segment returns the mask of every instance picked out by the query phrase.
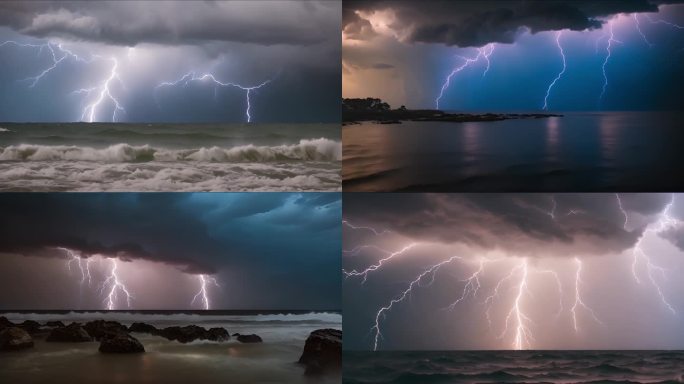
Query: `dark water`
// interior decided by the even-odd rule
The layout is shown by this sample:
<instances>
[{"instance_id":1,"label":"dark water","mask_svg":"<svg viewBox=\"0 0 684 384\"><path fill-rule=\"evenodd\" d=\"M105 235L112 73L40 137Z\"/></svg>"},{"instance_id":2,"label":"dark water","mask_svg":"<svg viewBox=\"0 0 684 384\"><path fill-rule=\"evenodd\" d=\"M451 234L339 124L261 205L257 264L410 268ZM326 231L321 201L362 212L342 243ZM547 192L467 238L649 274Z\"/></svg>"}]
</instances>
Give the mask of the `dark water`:
<instances>
[{"instance_id":1,"label":"dark water","mask_svg":"<svg viewBox=\"0 0 684 384\"><path fill-rule=\"evenodd\" d=\"M343 383L351 384L364 383L424 383L429 384L446 383L684 383L684 351L501 351L395 352L345 351L343 358Z\"/></svg>"},{"instance_id":2,"label":"dark water","mask_svg":"<svg viewBox=\"0 0 684 384\"><path fill-rule=\"evenodd\" d=\"M343 126L343 184L345 191L595 191L613 192L679 190L684 189L684 128L680 112L605 112L601 113L569 113L562 117L470 123L422 122L405 122L395 125L366 124Z\"/></svg>"},{"instance_id":3,"label":"dark water","mask_svg":"<svg viewBox=\"0 0 684 384\"><path fill-rule=\"evenodd\" d=\"M341 146L339 124L175 124L72 123L28 124L0 123L0 191L277 191L335 191L340 189Z\"/></svg>"}]
</instances>

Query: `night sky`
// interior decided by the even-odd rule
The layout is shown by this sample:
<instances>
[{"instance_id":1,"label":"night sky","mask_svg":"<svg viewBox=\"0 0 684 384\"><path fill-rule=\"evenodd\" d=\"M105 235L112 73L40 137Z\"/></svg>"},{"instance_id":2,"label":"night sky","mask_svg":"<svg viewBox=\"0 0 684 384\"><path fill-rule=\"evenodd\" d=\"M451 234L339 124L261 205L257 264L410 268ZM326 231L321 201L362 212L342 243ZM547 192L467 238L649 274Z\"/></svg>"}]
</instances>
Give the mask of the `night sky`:
<instances>
[{"instance_id":1,"label":"night sky","mask_svg":"<svg viewBox=\"0 0 684 384\"><path fill-rule=\"evenodd\" d=\"M549 84L563 71L563 60L555 38L560 30L559 42L566 58L566 68L550 92L547 101L547 110L587 111L602 110L681 110L684 105L679 95L684 78L684 5L673 2L638 0L620 1L453 1L412 2L382 0L378 1L345 1L343 7L343 97L380 97L394 107L431 108L484 111L512 110L541 111ZM482 54L452 77L437 105L437 99L450 73L478 56L478 49L485 49ZM604 62L607 81L605 92L601 97L605 80L603 74Z\"/></svg>"},{"instance_id":2,"label":"night sky","mask_svg":"<svg viewBox=\"0 0 684 384\"><path fill-rule=\"evenodd\" d=\"M355 314L344 318L345 348L353 350L556 349L683 349L684 284L680 278L684 272L684 198L679 194L357 194L345 195L343 268L345 272L343 306L345 314Z\"/></svg>"},{"instance_id":3,"label":"night sky","mask_svg":"<svg viewBox=\"0 0 684 384\"><path fill-rule=\"evenodd\" d=\"M217 81L251 87L270 81L262 87L250 91L251 122L338 122L340 86L340 2L330 1L243 1L212 2L208 1L24 2L2 1L0 8L0 121L35 122L107 121L136 122L246 122L246 90L231 86L216 86L210 77L173 86L156 87L165 82L176 82L192 72L197 79L209 74ZM114 99L120 103L118 111Z\"/></svg>"},{"instance_id":4,"label":"night sky","mask_svg":"<svg viewBox=\"0 0 684 384\"><path fill-rule=\"evenodd\" d=\"M50 194L7 194L0 194L0 294L3 309L105 309L111 285L104 282L116 263L118 279L130 291L132 309L202 309L202 303L191 301L200 288L200 275L215 278L220 287L211 284L206 288L213 309L340 309L340 247L341 196L337 193L209 193L187 194L126 193ZM127 304L121 290L112 309L127 309ZM90 279L78 266L86 267L86 260L90 260Z\"/></svg>"}]
</instances>

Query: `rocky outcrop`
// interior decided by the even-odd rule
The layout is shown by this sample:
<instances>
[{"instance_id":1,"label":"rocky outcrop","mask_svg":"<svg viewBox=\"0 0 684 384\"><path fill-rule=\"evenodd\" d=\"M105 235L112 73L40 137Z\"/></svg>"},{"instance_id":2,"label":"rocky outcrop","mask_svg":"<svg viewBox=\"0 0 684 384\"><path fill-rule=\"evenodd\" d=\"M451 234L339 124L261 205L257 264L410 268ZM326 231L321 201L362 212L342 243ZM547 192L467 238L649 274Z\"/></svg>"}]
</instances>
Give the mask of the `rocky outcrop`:
<instances>
[{"instance_id":1,"label":"rocky outcrop","mask_svg":"<svg viewBox=\"0 0 684 384\"><path fill-rule=\"evenodd\" d=\"M226 329L218 327L214 327L216 328L211 328L207 331L206 335L208 340L215 341L225 341L230 339L230 335L228 331Z\"/></svg>"},{"instance_id":2,"label":"rocky outcrop","mask_svg":"<svg viewBox=\"0 0 684 384\"><path fill-rule=\"evenodd\" d=\"M224 341L230 339L228 331L223 328L212 328L208 330L195 325L190 325L182 327L176 326L168 327L158 331L158 335L159 335L173 341L178 341L182 343L187 343L196 340Z\"/></svg>"},{"instance_id":3,"label":"rocky outcrop","mask_svg":"<svg viewBox=\"0 0 684 384\"><path fill-rule=\"evenodd\" d=\"M156 335L154 334L158 334L159 330L154 326L149 324L140 322L138 322L131 324L131 325L128 329L129 332L146 333Z\"/></svg>"},{"instance_id":4,"label":"rocky outcrop","mask_svg":"<svg viewBox=\"0 0 684 384\"><path fill-rule=\"evenodd\" d=\"M77 323L73 323L68 326L64 327L58 327L53 329L50 333L46 339L47 342L85 342L92 341L92 339L86 330Z\"/></svg>"},{"instance_id":5,"label":"rocky outcrop","mask_svg":"<svg viewBox=\"0 0 684 384\"><path fill-rule=\"evenodd\" d=\"M115 321L96 320L86 323L84 327L90 336L96 340L100 340L106 336L115 335L122 332L127 333L129 328Z\"/></svg>"},{"instance_id":6,"label":"rocky outcrop","mask_svg":"<svg viewBox=\"0 0 684 384\"><path fill-rule=\"evenodd\" d=\"M0 333L0 350L7 351L19 350L33 347L34 343L31 337L28 332L21 328L15 327L5 327Z\"/></svg>"},{"instance_id":7,"label":"rocky outcrop","mask_svg":"<svg viewBox=\"0 0 684 384\"><path fill-rule=\"evenodd\" d=\"M4 316L0 316L0 330L10 327L15 327L15 324L10 321Z\"/></svg>"},{"instance_id":8,"label":"rocky outcrop","mask_svg":"<svg viewBox=\"0 0 684 384\"><path fill-rule=\"evenodd\" d=\"M259 336L255 334L251 334L245 335L240 334L237 336L237 340L242 343L259 343L263 342L263 341L260 336Z\"/></svg>"},{"instance_id":9,"label":"rocky outcrop","mask_svg":"<svg viewBox=\"0 0 684 384\"><path fill-rule=\"evenodd\" d=\"M304 350L298 362L306 366L305 374L310 375L337 372L341 371L342 345L342 331L334 329L321 329L311 332L305 343Z\"/></svg>"},{"instance_id":10,"label":"rocky outcrop","mask_svg":"<svg viewBox=\"0 0 684 384\"><path fill-rule=\"evenodd\" d=\"M46 328L47 327L63 327L66 325L61 321L49 321L45 323Z\"/></svg>"},{"instance_id":11,"label":"rocky outcrop","mask_svg":"<svg viewBox=\"0 0 684 384\"><path fill-rule=\"evenodd\" d=\"M25 320L25 321L17 325L17 327L21 328L30 334L35 334L40 332L41 330L41 326L38 322L31 320Z\"/></svg>"},{"instance_id":12,"label":"rocky outcrop","mask_svg":"<svg viewBox=\"0 0 684 384\"><path fill-rule=\"evenodd\" d=\"M109 334L102 338L99 348L99 351L103 353L140 353L145 352L144 346L134 337L126 333L121 332L116 334Z\"/></svg>"}]
</instances>

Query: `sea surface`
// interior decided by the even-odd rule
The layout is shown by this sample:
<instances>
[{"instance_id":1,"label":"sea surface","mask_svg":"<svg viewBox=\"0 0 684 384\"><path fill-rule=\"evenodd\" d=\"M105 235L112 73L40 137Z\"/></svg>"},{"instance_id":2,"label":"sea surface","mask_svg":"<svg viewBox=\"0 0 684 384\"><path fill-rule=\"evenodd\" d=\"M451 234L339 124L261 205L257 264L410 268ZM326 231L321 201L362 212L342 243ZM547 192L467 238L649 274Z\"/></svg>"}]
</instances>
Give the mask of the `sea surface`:
<instances>
[{"instance_id":1,"label":"sea surface","mask_svg":"<svg viewBox=\"0 0 684 384\"><path fill-rule=\"evenodd\" d=\"M342 149L339 124L176 124L66 123L24 124L0 123L0 192L15 191L339 191L341 187L340 169Z\"/></svg>"},{"instance_id":2,"label":"sea surface","mask_svg":"<svg viewBox=\"0 0 684 384\"><path fill-rule=\"evenodd\" d=\"M274 312L226 311L191 311L185 312L163 311L51 312L28 313L23 312L0 313L15 323L33 319L41 323L51 320L60 320L66 324L74 321L82 323L97 319L114 320L126 325L136 322L143 322L160 327L194 325L205 327L224 327L231 333L256 334L262 337L263 343L243 344L234 339L224 342L198 341L184 344L148 334L131 333L144 345L146 352L142 354L109 355L98 353L99 342L71 343L48 343L43 340L36 340L34 348L0 355L0 383L44 383L57 382L80 383L308 383L340 383L340 376L310 378L304 377L304 367L296 363L302 353L305 341L311 331L322 328L342 329L342 315L337 312L282 311Z\"/></svg>"},{"instance_id":3,"label":"sea surface","mask_svg":"<svg viewBox=\"0 0 684 384\"><path fill-rule=\"evenodd\" d=\"M384 125L367 122L342 127L343 161L342 177L345 191L593 191L614 192L684 190L684 115L680 112L570 112L561 117L464 123L406 121L401 124Z\"/></svg>"},{"instance_id":4,"label":"sea surface","mask_svg":"<svg viewBox=\"0 0 684 384\"><path fill-rule=\"evenodd\" d=\"M419 384L474 383L658 383L684 383L684 351L495 351L399 352L345 351L343 358L343 383L349 384L372 383L415 383Z\"/></svg>"}]
</instances>

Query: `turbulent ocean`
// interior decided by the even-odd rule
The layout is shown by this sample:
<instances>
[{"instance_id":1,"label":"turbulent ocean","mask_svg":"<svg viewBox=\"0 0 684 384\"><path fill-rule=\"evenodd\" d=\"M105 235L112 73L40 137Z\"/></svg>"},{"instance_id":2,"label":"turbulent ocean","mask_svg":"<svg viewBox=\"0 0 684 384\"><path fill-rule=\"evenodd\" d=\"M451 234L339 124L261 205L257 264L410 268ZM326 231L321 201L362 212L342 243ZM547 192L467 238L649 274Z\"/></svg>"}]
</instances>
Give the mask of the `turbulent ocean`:
<instances>
[{"instance_id":1,"label":"turbulent ocean","mask_svg":"<svg viewBox=\"0 0 684 384\"><path fill-rule=\"evenodd\" d=\"M684 351L468 351L428 352L424 351L406 352L373 352L345 351L343 358L343 383L351 384L370 383L414 383L419 384L474 383L655 383L684 383Z\"/></svg>"},{"instance_id":2,"label":"turbulent ocean","mask_svg":"<svg viewBox=\"0 0 684 384\"><path fill-rule=\"evenodd\" d=\"M68 123L22 124L0 123L0 192L14 191L338 191L342 188L340 176L342 151L339 124L176 124Z\"/></svg>"},{"instance_id":3,"label":"turbulent ocean","mask_svg":"<svg viewBox=\"0 0 684 384\"><path fill-rule=\"evenodd\" d=\"M311 380L304 376L304 367L296 363L302 353L306 339L311 331L322 328L342 329L342 315L335 312L304 312L194 311L182 312L166 311L50 312L30 313L22 310L22 313L0 313L17 324L25 320L35 320L42 324L51 320L59 320L67 324L73 321L83 323L96 319L114 320L128 326L134 322L145 322L159 328L194 324L205 328L224 327L231 333L258 334L264 343L244 344L232 338L227 342L195 341L186 344L143 333L132 333L144 346L146 352L142 354L109 355L98 353L99 342L69 343L50 343L36 339L34 348L0 355L0 383L37 383L58 382L81 383L125 383L129 382L162 383L340 383L340 377L318 377Z\"/></svg>"},{"instance_id":4,"label":"turbulent ocean","mask_svg":"<svg viewBox=\"0 0 684 384\"><path fill-rule=\"evenodd\" d=\"M683 190L684 186L684 131L681 126L683 115L679 112L570 112L561 117L462 123L405 121L401 124L377 124L370 122L344 126L342 136L344 144L342 177L345 191L420 191L424 192L485 191L590 191L614 192Z\"/></svg>"}]
</instances>

